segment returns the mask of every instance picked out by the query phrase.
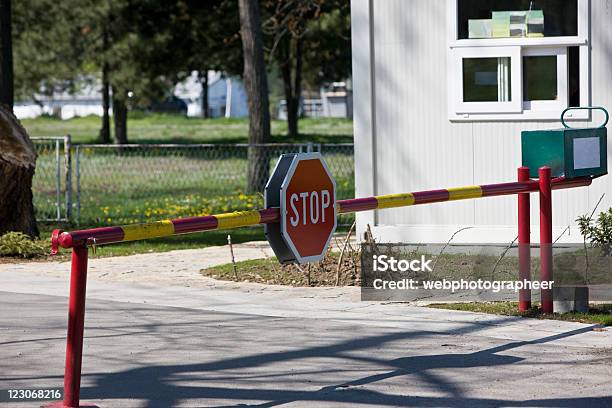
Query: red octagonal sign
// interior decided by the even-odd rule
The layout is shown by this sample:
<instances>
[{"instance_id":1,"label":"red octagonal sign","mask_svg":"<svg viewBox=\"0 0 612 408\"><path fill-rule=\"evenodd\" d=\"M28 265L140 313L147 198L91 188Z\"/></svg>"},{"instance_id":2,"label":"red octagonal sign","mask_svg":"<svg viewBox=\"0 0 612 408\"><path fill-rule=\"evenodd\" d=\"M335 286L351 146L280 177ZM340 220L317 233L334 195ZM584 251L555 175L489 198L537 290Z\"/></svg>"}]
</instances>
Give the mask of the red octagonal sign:
<instances>
[{"instance_id":1,"label":"red octagonal sign","mask_svg":"<svg viewBox=\"0 0 612 408\"><path fill-rule=\"evenodd\" d=\"M323 258L336 227L336 187L335 182L325 162L319 153L304 153L295 156L289 168L280 190L281 229L283 237L289 247L294 254L297 263L314 262Z\"/></svg>"}]
</instances>

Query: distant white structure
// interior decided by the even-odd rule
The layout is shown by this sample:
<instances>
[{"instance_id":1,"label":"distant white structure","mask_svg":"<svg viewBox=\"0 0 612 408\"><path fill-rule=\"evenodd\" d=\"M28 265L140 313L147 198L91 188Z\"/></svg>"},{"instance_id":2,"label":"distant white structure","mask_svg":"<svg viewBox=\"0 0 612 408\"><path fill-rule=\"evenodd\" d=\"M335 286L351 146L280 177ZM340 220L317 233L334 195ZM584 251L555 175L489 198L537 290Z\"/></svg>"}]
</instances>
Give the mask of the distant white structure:
<instances>
[{"instance_id":1,"label":"distant white structure","mask_svg":"<svg viewBox=\"0 0 612 408\"><path fill-rule=\"evenodd\" d=\"M19 101L15 103L14 110L16 116L20 119L33 118L46 114L55 116L62 119L68 119L81 116L94 115L103 116L101 84L98 82L83 88L76 94L62 93L51 96L37 96L37 102L31 101ZM210 117L244 117L248 115L248 109L246 93L242 82L239 78L226 77L220 72L208 71L208 96ZM195 70L186 80L178 84L175 88L174 95L184 100L188 108L187 115L191 117L201 116L202 100L202 88Z\"/></svg>"},{"instance_id":2,"label":"distant white structure","mask_svg":"<svg viewBox=\"0 0 612 408\"><path fill-rule=\"evenodd\" d=\"M323 117L352 118L352 108L353 102L352 97L352 93L349 86L344 82L335 82L328 88L321 91L321 96L323 112Z\"/></svg>"},{"instance_id":3,"label":"distant white structure","mask_svg":"<svg viewBox=\"0 0 612 408\"><path fill-rule=\"evenodd\" d=\"M68 119L79 116L95 115L102 116L103 112L102 105L102 97L99 89L101 85L87 85L76 94L70 94L65 92L60 94L56 94L51 97L41 95L37 97L38 104L32 101L19 101L14 104L14 112L18 119L34 118L44 114L53 115L63 119Z\"/></svg>"},{"instance_id":4,"label":"distant white structure","mask_svg":"<svg viewBox=\"0 0 612 408\"><path fill-rule=\"evenodd\" d=\"M243 84L241 80L237 78L227 77L220 72L216 71L208 71L208 91L209 113L209 117L246 117L248 114L248 108L246 92ZM202 89L197 71L194 71L186 80L176 86L174 94L185 101L188 107L188 111L187 115L191 117L198 117L202 115Z\"/></svg>"},{"instance_id":5,"label":"distant white structure","mask_svg":"<svg viewBox=\"0 0 612 408\"><path fill-rule=\"evenodd\" d=\"M352 108L353 104L352 97L352 92L350 89L350 85L345 82L334 82L329 88L321 88L320 93L321 99L302 99L300 102L299 115L301 116L314 118L321 117L352 118ZM283 120L287 120L286 100L281 100L278 105L277 112L277 118Z\"/></svg>"}]
</instances>

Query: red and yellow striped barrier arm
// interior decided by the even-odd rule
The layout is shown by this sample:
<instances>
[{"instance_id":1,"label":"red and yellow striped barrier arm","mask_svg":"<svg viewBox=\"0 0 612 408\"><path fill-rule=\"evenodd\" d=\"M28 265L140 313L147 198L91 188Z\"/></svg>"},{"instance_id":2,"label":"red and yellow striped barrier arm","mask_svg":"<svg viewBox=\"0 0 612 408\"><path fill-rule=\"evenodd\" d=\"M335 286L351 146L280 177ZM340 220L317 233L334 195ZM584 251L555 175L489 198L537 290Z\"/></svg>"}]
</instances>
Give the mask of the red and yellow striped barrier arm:
<instances>
[{"instance_id":1,"label":"red and yellow striped barrier arm","mask_svg":"<svg viewBox=\"0 0 612 408\"><path fill-rule=\"evenodd\" d=\"M226 229L276 222L280 220L279 208L271 208L262 210L242 211L216 215L183 218L122 226L105 227L69 232L54 232L56 243L65 248L84 245L95 245L148 239L209 230Z\"/></svg>"},{"instance_id":2,"label":"red and yellow striped barrier arm","mask_svg":"<svg viewBox=\"0 0 612 408\"><path fill-rule=\"evenodd\" d=\"M154 238L211 230L239 228L240 227L280 222L280 211L277 207L260 210L245 211L198 217L192 217L123 226L104 227L70 232L55 230L52 237L52 253L56 253L59 246L66 248L88 245L97 245ZM439 202L506 195L537 191L539 188L537 179L528 181L494 184L385 195L336 201L337 209L340 214L371 210L401 207ZM562 177L552 180L552 189L562 189L590 185L593 179L586 177L567 180Z\"/></svg>"}]
</instances>

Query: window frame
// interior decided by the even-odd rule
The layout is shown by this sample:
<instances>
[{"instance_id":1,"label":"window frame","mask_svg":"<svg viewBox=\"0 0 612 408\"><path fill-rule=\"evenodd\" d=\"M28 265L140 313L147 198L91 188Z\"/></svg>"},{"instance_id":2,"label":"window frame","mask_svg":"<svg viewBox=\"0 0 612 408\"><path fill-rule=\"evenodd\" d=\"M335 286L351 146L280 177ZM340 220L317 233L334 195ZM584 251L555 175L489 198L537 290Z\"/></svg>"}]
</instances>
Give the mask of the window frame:
<instances>
[{"instance_id":1,"label":"window frame","mask_svg":"<svg viewBox=\"0 0 612 408\"><path fill-rule=\"evenodd\" d=\"M538 100L530 101L522 100L523 111L548 111L561 112L569 105L568 90L568 53L566 47L550 48L524 48L521 53L521 58L533 56L557 56L557 82L558 100ZM521 82L523 84L524 75L522 75Z\"/></svg>"},{"instance_id":2,"label":"window frame","mask_svg":"<svg viewBox=\"0 0 612 408\"><path fill-rule=\"evenodd\" d=\"M522 71L522 60L520 56L520 47L514 46L512 47L490 47L462 48L453 50L453 58L454 60L452 72L456 76L454 80L457 86L455 101L455 112L460 114L481 113L520 113L522 110L522 81L516 81L515 79ZM487 102L464 102L463 95L463 59L468 58L499 58L506 57L510 58L511 100L506 102L493 101Z\"/></svg>"},{"instance_id":3,"label":"window frame","mask_svg":"<svg viewBox=\"0 0 612 408\"><path fill-rule=\"evenodd\" d=\"M447 0L448 53L447 58L449 89L448 99L449 120L454 121L528 120L558 120L562 109L569 106L568 85L568 68L567 61L568 47L579 46L579 70L580 106L590 106L590 40L589 36L590 28L590 0L577 0L578 36L554 37L491 38L481 39L458 39L458 26L457 22L458 0ZM462 69L458 55L491 55L485 50L490 49L497 50L518 47L521 72L517 77L513 71L511 80L513 100L515 96L515 78L519 79L520 94L522 99L523 80L522 69L522 56L537 55L554 55L550 52L564 50L565 57L564 74L565 84L564 90L565 96L564 101L521 101L521 108L516 112L507 112L507 110L496 110L494 105L490 107L482 106L481 110L473 109L469 112L464 112L463 91ZM565 116L569 119L590 119L590 110L575 110ZM477 102L481 104L496 105L504 102ZM562 58L558 58L558 81L561 81L559 66ZM514 71L516 64L511 60L511 70ZM496 56L506 56L507 52ZM472 105L476 102L466 102Z\"/></svg>"}]
</instances>

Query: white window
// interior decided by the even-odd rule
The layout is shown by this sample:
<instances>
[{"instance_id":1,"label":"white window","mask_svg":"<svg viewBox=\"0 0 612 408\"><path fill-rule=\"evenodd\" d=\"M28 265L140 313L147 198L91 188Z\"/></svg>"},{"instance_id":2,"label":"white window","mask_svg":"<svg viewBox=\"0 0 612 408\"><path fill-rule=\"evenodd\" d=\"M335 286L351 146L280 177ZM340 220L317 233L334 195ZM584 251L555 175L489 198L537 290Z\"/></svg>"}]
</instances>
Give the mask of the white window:
<instances>
[{"instance_id":1,"label":"white window","mask_svg":"<svg viewBox=\"0 0 612 408\"><path fill-rule=\"evenodd\" d=\"M449 4L449 105L449 119L454 120L531 120L558 119L562 110L569 106L585 106L590 104L589 83L588 0L505 0L493 2L489 0L447 0ZM588 118L589 111L574 111L572 118Z\"/></svg>"}]
</instances>

